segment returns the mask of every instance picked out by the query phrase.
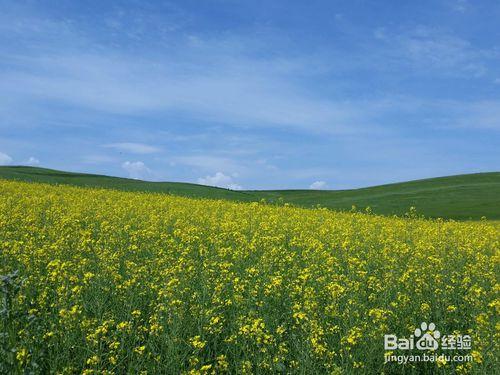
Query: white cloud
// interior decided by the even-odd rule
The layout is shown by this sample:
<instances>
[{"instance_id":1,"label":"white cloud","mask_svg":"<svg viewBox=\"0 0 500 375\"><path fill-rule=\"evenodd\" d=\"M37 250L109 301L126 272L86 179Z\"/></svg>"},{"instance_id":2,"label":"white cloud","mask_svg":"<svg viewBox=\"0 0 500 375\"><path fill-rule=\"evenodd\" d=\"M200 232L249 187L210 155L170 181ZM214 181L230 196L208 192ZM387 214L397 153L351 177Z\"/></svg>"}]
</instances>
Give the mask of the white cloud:
<instances>
[{"instance_id":1,"label":"white cloud","mask_svg":"<svg viewBox=\"0 0 500 375\"><path fill-rule=\"evenodd\" d=\"M327 183L324 181L314 181L309 187L310 189L317 190L321 190L326 188L327 187Z\"/></svg>"},{"instance_id":2,"label":"white cloud","mask_svg":"<svg viewBox=\"0 0 500 375\"><path fill-rule=\"evenodd\" d=\"M421 26L415 29L410 33L394 37L394 39L409 60L425 69L435 69L453 76L467 76L480 77L486 74L488 60L497 59L498 51L480 49L469 41L451 33L445 32L440 29Z\"/></svg>"},{"instance_id":3,"label":"white cloud","mask_svg":"<svg viewBox=\"0 0 500 375\"><path fill-rule=\"evenodd\" d=\"M378 120L391 111L379 106L377 99L331 99L343 96L314 94L298 77L313 77L317 81L325 71L373 68L373 64L394 69L407 68L406 63L414 64L418 73L430 74L437 68L440 74L474 76L484 75L492 52L482 50L472 43L445 30L420 27L409 32L378 28L373 34L381 43L368 52L369 58L351 58L338 59L335 51L302 56L298 54L280 55L265 58L261 52L274 45L279 35L272 33L263 39L241 34L214 37L200 35L174 34L159 32L158 36L165 45L175 45L175 53L167 55L129 55L119 48L93 49L97 43L88 38L71 23L19 14L15 17L2 16L0 26L6 34L23 32L46 46L53 41L53 34L64 30L55 48L40 48L41 54L26 53L1 56L12 69L0 73L0 93L9 98L9 110L15 113L16 105L23 106L29 101L47 100L75 105L80 108L120 114L155 112L186 113L194 118L235 125L275 126L330 133L352 133L372 131L376 134ZM125 151L140 154L158 152L155 147L133 143L113 144ZM117 27L126 35L131 36L122 19L117 24L109 19L111 30ZM150 20L141 26L166 28ZM467 4L465 0L454 0L460 9ZM74 53L74 45L80 46L79 51L100 51ZM401 109L397 100L393 111ZM355 60L363 61L359 67ZM212 170L228 170L221 167ZM142 21L150 18L141 16Z\"/></svg>"},{"instance_id":4,"label":"white cloud","mask_svg":"<svg viewBox=\"0 0 500 375\"><path fill-rule=\"evenodd\" d=\"M13 160L10 156L2 152L0 152L0 165L6 165L10 164Z\"/></svg>"},{"instance_id":5,"label":"white cloud","mask_svg":"<svg viewBox=\"0 0 500 375\"><path fill-rule=\"evenodd\" d=\"M225 174L221 172L217 172L212 176L207 176L203 178L198 178L198 183L204 185L215 186L229 189L234 190L241 190L242 186L234 182L232 177Z\"/></svg>"},{"instance_id":6,"label":"white cloud","mask_svg":"<svg viewBox=\"0 0 500 375\"><path fill-rule=\"evenodd\" d=\"M461 13L465 13L469 5L467 0L453 0L451 5L453 10L454 10Z\"/></svg>"},{"instance_id":7,"label":"white cloud","mask_svg":"<svg viewBox=\"0 0 500 375\"><path fill-rule=\"evenodd\" d=\"M474 102L467 106L460 106L460 103L451 103L450 107L455 108L455 125L472 128L478 128L494 130L500 130L500 101L483 101L479 102Z\"/></svg>"},{"instance_id":8,"label":"white cloud","mask_svg":"<svg viewBox=\"0 0 500 375\"><path fill-rule=\"evenodd\" d=\"M244 167L233 160L233 159L215 156L201 155L193 155L189 156L182 156L174 157L171 161L175 163L186 165L192 167L197 168L208 171L219 170L231 171L231 173L235 173L235 171L244 169Z\"/></svg>"},{"instance_id":9,"label":"white cloud","mask_svg":"<svg viewBox=\"0 0 500 375\"><path fill-rule=\"evenodd\" d=\"M138 154L149 154L159 152L162 150L157 147L141 143L127 142L117 143L106 144L102 147L111 148L120 151L128 152Z\"/></svg>"},{"instance_id":10,"label":"white cloud","mask_svg":"<svg viewBox=\"0 0 500 375\"><path fill-rule=\"evenodd\" d=\"M382 40L386 39L386 35L385 30L383 27L379 27L374 30L373 35L375 38L376 39Z\"/></svg>"},{"instance_id":11,"label":"white cloud","mask_svg":"<svg viewBox=\"0 0 500 375\"><path fill-rule=\"evenodd\" d=\"M144 179L152 175L152 171L141 161L129 162L131 161L127 161L123 163L122 164L122 168L126 171L128 172L130 178L137 179Z\"/></svg>"},{"instance_id":12,"label":"white cloud","mask_svg":"<svg viewBox=\"0 0 500 375\"><path fill-rule=\"evenodd\" d=\"M171 61L139 61L125 56L105 55L95 56L82 54L69 56L56 55L30 59L31 72L15 71L0 75L5 92L21 101L28 98L37 100L41 98L58 102L62 102L88 109L111 113L127 114L162 111L188 113L196 119L215 120L238 125L258 124L262 126L274 126L333 131L345 131L356 125L357 111L354 106L341 102L334 102L304 94L301 87L292 85L285 68L282 72L275 70L277 62L269 61L265 67L257 60L231 56L221 59L219 67L208 67L204 70L191 72L175 71L181 65L192 65L191 60L179 65ZM190 51L197 55L202 51ZM207 58L199 57L200 61Z\"/></svg>"},{"instance_id":13,"label":"white cloud","mask_svg":"<svg viewBox=\"0 0 500 375\"><path fill-rule=\"evenodd\" d=\"M24 164L32 166L39 165L40 163L40 161L36 158L32 156L26 161L26 163Z\"/></svg>"},{"instance_id":14,"label":"white cloud","mask_svg":"<svg viewBox=\"0 0 500 375\"><path fill-rule=\"evenodd\" d=\"M331 59L325 60L316 56L304 55L275 56L264 58L262 52L288 38L272 34L262 38L243 34L227 35L214 38L209 36L178 34L168 42L175 46L175 53L147 55L130 55L118 48L97 49L102 45L86 37L68 22L61 22L65 37L57 38L57 46L44 49L42 54L27 53L2 56L8 66L14 67L0 74L0 94L4 94L20 106L28 100L36 101L45 100L73 105L81 109L98 111L114 114L127 114L158 112L186 113L194 118L234 125L274 126L331 132L350 131L360 125L359 106L313 94L297 77L314 76L331 67ZM4 17L7 36L20 26L28 37L36 38L42 46L53 43L52 33L57 27L57 21L52 19L49 31L41 18L21 19ZM75 53L74 45L79 45L84 52Z\"/></svg>"}]
</instances>

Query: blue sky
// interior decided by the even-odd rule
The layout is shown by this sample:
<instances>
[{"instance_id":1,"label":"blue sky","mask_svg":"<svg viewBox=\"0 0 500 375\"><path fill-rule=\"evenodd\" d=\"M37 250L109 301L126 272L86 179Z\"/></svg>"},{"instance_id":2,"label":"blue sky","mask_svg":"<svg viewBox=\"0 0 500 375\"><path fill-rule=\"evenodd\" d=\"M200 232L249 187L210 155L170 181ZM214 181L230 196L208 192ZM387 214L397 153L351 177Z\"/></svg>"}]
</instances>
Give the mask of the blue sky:
<instances>
[{"instance_id":1,"label":"blue sky","mask_svg":"<svg viewBox=\"0 0 500 375\"><path fill-rule=\"evenodd\" d=\"M91 172L151 180L188 181L240 189L301 188L343 189L450 174L500 170L500 3L493 1L439 0L431 1L243 1L227 0L201 1L0 1L0 164L29 164L65 170Z\"/></svg>"}]
</instances>

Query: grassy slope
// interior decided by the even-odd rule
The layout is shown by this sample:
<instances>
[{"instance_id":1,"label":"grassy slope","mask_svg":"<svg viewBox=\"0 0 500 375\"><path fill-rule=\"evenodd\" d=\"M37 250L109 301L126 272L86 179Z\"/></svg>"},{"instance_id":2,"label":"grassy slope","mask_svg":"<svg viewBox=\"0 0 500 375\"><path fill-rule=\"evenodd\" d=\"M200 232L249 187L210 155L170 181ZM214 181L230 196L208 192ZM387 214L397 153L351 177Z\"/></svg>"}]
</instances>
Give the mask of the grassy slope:
<instances>
[{"instance_id":1,"label":"grassy slope","mask_svg":"<svg viewBox=\"0 0 500 375\"><path fill-rule=\"evenodd\" d=\"M349 190L329 191L292 190L288 191L261 191L258 195L276 198L283 197L284 201L304 205L320 204L324 207L349 210L353 204L361 208L370 206L375 213L386 214L404 214L412 206L416 207L418 212L428 217L439 217L463 220L468 219L478 219L485 215L488 219L500 219L500 173L494 172L443 177L377 186L366 188Z\"/></svg>"},{"instance_id":2,"label":"grassy slope","mask_svg":"<svg viewBox=\"0 0 500 375\"><path fill-rule=\"evenodd\" d=\"M62 172L48 169L28 167L0 167L0 178L39 182L68 184L82 186L101 187L132 191L162 192L185 196L246 201L265 199L269 201L275 201L280 198L287 202L297 205L309 207L319 204L324 207L335 209L349 210L353 204L361 209L370 205L374 213L403 215L412 206L417 207L418 212L429 217L439 217L457 219L478 219L482 216L492 219L500 219L500 172L462 175L429 179L385 185L360 189L331 191L291 190L271 191L245 191L241 192L187 183L163 182L149 182L97 175Z\"/></svg>"},{"instance_id":3,"label":"grassy slope","mask_svg":"<svg viewBox=\"0 0 500 375\"><path fill-rule=\"evenodd\" d=\"M166 193L191 197L197 197L219 199L226 199L246 201L250 201L254 199L253 195L220 188L187 183L171 182L150 182L131 179L90 174L66 172L43 168L15 166L9 167L0 167L0 178L22 180L20 181L66 184L89 187L101 187L127 191L140 191Z\"/></svg>"}]
</instances>

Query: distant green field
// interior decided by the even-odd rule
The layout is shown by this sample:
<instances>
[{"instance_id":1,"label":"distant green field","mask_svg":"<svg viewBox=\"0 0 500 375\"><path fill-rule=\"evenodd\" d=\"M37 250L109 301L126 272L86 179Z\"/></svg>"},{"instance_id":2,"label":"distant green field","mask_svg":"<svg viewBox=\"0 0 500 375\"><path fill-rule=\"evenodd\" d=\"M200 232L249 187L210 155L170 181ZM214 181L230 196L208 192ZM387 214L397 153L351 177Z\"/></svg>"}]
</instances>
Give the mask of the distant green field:
<instances>
[{"instance_id":1,"label":"distant green field","mask_svg":"<svg viewBox=\"0 0 500 375\"><path fill-rule=\"evenodd\" d=\"M118 190L156 192L192 197L235 200L247 202L264 199L271 203L283 202L305 207L320 206L337 210L350 210L353 205L360 211L369 206L374 213L386 215L403 215L413 206L417 208L417 212L427 217L441 217L446 219L465 220L471 219L477 220L484 216L491 220L500 220L500 172L470 174L435 178L349 190L328 190L322 191L306 190L238 191L187 183L169 182L151 182L99 175L65 172L48 169L31 167L4 167L0 168L0 178L35 182L67 184L81 186L109 188Z\"/></svg>"},{"instance_id":2,"label":"distant green field","mask_svg":"<svg viewBox=\"0 0 500 375\"><path fill-rule=\"evenodd\" d=\"M167 193L184 196L192 197L249 201L254 200L254 196L246 193L219 188L188 183L172 182L152 182L93 174L75 173L35 167L9 166L2 166L0 169L0 178L21 180L21 181L64 184L89 187L98 187L129 191L137 191Z\"/></svg>"}]
</instances>

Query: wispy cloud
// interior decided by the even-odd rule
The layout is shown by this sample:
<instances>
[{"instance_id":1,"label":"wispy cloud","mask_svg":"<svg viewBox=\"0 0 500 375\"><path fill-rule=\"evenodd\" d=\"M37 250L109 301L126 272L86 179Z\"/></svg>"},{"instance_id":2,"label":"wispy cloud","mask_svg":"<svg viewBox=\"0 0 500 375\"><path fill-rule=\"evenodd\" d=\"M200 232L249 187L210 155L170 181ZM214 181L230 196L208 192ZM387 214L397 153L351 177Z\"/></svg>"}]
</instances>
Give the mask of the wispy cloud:
<instances>
[{"instance_id":1,"label":"wispy cloud","mask_svg":"<svg viewBox=\"0 0 500 375\"><path fill-rule=\"evenodd\" d=\"M6 69L0 71L0 90L13 101L51 101L111 114L132 114L183 113L200 122L209 121L239 126L292 128L303 131L336 134L352 134L374 132L384 125L377 119L398 110L404 110L393 95L339 99L339 95L319 95L310 90L298 77L321 80L323 74L338 67L339 62L334 57L337 51L325 52L312 58L299 55L261 55L269 47L266 42L244 35L224 35L212 38L194 34L177 34L174 54L132 55L115 48L99 49L96 42L64 21L64 36L56 47L34 52L27 48L23 54L8 54L3 56ZM425 26L421 26L408 31L400 32L383 28L375 29L375 35L383 44L362 52L369 55L361 60L383 65L398 63L404 68L404 64L417 64L424 73L438 68L443 74L480 76L486 74L488 67L483 61L498 54L493 51L478 49L469 42L444 30ZM20 32L30 35L37 33L50 37L56 21L39 20L35 18L33 24L23 23ZM131 143L120 146L127 152L146 153ZM72 47L71 39L88 47L85 53L77 51ZM394 107L388 108L380 103L391 101ZM331 61L331 67L323 68L324 61ZM354 61L352 69L358 67ZM351 60L359 60L355 55Z\"/></svg>"},{"instance_id":2,"label":"wispy cloud","mask_svg":"<svg viewBox=\"0 0 500 375\"><path fill-rule=\"evenodd\" d=\"M472 46L470 42L456 36L426 27L419 27L411 34L401 39L401 42L407 53L410 59L429 68L451 69L450 73L454 73L460 71L478 76L483 75L487 69L482 62L483 58L488 52L480 50Z\"/></svg>"},{"instance_id":3,"label":"wispy cloud","mask_svg":"<svg viewBox=\"0 0 500 375\"><path fill-rule=\"evenodd\" d=\"M377 46L382 49L376 54L384 61L391 66L398 63L400 68L409 63L417 74L432 75L439 73L440 77L447 76L459 76L480 77L488 73L489 65L499 58L499 51L494 48L481 48L473 44L468 40L455 34L444 28L433 27L422 25L404 31L382 28L375 28L374 37L384 44Z\"/></svg>"},{"instance_id":4,"label":"wispy cloud","mask_svg":"<svg viewBox=\"0 0 500 375\"><path fill-rule=\"evenodd\" d=\"M160 152L161 148L154 146L141 143L126 142L122 143L116 143L106 144L102 147L114 149L119 151L137 154L150 154Z\"/></svg>"},{"instance_id":5,"label":"wispy cloud","mask_svg":"<svg viewBox=\"0 0 500 375\"><path fill-rule=\"evenodd\" d=\"M19 161L35 154L46 166L111 174L125 174L137 178L157 179L156 171L169 171L160 178L195 181L202 175L202 181L255 187L308 188L312 182L335 181L335 188L379 183L386 179L403 179L460 170L457 165L495 169L499 158L492 152L499 128L499 98L496 89L500 52L495 33L485 32L493 23L486 16L484 6L453 0L442 0L433 10L411 5L394 5L381 17L366 17L365 10L348 4L329 13L328 20L312 6L310 17L303 17L295 4L282 2L272 9L263 3L254 4L243 13L240 6L222 5L226 11L239 17L226 24L216 12L178 2L146 2L118 5L46 7L37 3L4 2L0 18L0 147ZM295 8L295 16L275 13L280 8ZM452 13L453 4L465 9L467 14ZM405 16L412 7L420 10L411 18ZM460 160L455 150L466 150ZM406 160L419 160L419 168Z\"/></svg>"},{"instance_id":6,"label":"wispy cloud","mask_svg":"<svg viewBox=\"0 0 500 375\"><path fill-rule=\"evenodd\" d=\"M366 124L359 111L360 104L346 100L335 100L319 96L304 87L299 77L314 77L318 70L314 59L310 56L263 56L262 52L269 47L266 42L247 35L225 35L217 38L180 34L175 44L175 54L137 55L125 54L123 50L110 48L103 50L92 40L71 28L71 24L64 23L65 36L55 46L50 36L54 25L35 18L30 20L33 24L16 31L32 37L37 32L37 38L47 37L51 42L42 40L37 42L51 47L34 52L28 47L20 54L3 54L3 58L6 69L0 71L1 86L0 91L21 103L32 101L63 103L83 109L113 114L134 114L176 112L185 113L196 119L240 126L279 127L334 133L355 132ZM75 40L88 51L83 53L74 49L71 39Z\"/></svg>"},{"instance_id":7,"label":"wispy cloud","mask_svg":"<svg viewBox=\"0 0 500 375\"><path fill-rule=\"evenodd\" d=\"M20 99L41 100L51 100L107 113L126 114L165 111L179 111L187 113L196 118L240 125L277 126L336 132L355 131L355 127L360 125L355 103L326 100L304 93L301 87L288 82L287 75L265 67L256 60L243 57L227 58L215 67L207 67L205 71L191 71L188 76L171 61L161 60L132 59L128 56L101 54L97 56L85 54L71 55L58 54L31 58L24 62L31 68L2 71L0 75L3 91ZM203 61L203 57L199 55L194 60ZM218 54L223 51L211 51ZM186 65L194 64L190 60Z\"/></svg>"},{"instance_id":8,"label":"wispy cloud","mask_svg":"<svg viewBox=\"0 0 500 375\"><path fill-rule=\"evenodd\" d=\"M469 6L468 1L466 0L449 0L449 2L451 6L452 9L457 12L464 13L466 12Z\"/></svg>"},{"instance_id":9,"label":"wispy cloud","mask_svg":"<svg viewBox=\"0 0 500 375\"><path fill-rule=\"evenodd\" d=\"M462 106L462 103L450 103L454 110L452 113L456 116L456 123L460 126L468 128L477 129L496 130L500 131L500 101L478 101L466 106Z\"/></svg>"}]
</instances>

